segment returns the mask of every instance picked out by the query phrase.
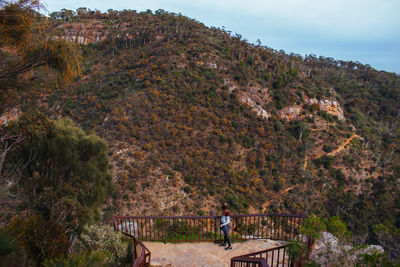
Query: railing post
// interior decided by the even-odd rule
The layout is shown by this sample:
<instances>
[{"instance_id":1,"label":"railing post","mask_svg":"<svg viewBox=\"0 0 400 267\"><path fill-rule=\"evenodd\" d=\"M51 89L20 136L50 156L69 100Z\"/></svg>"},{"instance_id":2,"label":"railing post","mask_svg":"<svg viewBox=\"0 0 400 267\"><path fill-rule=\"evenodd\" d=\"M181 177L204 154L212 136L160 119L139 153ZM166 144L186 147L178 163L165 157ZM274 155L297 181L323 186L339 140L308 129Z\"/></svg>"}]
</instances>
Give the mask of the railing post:
<instances>
[{"instance_id":1,"label":"railing post","mask_svg":"<svg viewBox=\"0 0 400 267\"><path fill-rule=\"evenodd\" d=\"M136 239L134 239L134 259L138 258L137 257L137 247L138 241L137 243Z\"/></svg>"},{"instance_id":2,"label":"railing post","mask_svg":"<svg viewBox=\"0 0 400 267\"><path fill-rule=\"evenodd\" d=\"M214 216L214 241L216 244L217 240L217 228L218 230L217 225L217 220Z\"/></svg>"},{"instance_id":3,"label":"railing post","mask_svg":"<svg viewBox=\"0 0 400 267\"><path fill-rule=\"evenodd\" d=\"M117 228L116 218L115 220L114 215L112 219L113 223L114 231L115 231L119 230Z\"/></svg>"}]
</instances>

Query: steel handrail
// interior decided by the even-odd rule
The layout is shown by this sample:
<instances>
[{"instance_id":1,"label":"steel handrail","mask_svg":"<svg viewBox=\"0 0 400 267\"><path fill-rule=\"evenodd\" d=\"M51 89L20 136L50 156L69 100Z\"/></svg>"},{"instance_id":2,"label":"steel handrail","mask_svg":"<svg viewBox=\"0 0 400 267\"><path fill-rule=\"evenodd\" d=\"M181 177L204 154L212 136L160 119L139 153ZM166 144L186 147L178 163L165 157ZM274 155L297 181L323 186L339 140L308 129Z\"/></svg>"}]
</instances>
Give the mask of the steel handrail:
<instances>
[{"instance_id":1,"label":"steel handrail","mask_svg":"<svg viewBox=\"0 0 400 267\"><path fill-rule=\"evenodd\" d=\"M140 216L113 216L113 222L115 231L120 231L131 238L135 241L135 254L136 252L136 245L142 246L142 251L141 255L135 255L134 267L150 266L151 253L141 240L148 241L180 242L185 241L216 241L221 240L222 236L219 226L219 220L221 216ZM231 219L232 233L231 240L267 239L286 240L290 241L297 240L304 242L304 238L298 235L300 225L302 224L307 215L290 214L241 214L231 215ZM245 260L250 264L261 264L257 266L268 266L268 260L273 260L274 265L276 253L278 256L278 261L282 254L284 263L286 259L288 264L294 264L287 256L286 244L272 248L234 257L231 262L242 262ZM272 257L268 258L268 254L272 252ZM266 258L262 257L264 253Z\"/></svg>"},{"instance_id":2,"label":"steel handrail","mask_svg":"<svg viewBox=\"0 0 400 267\"><path fill-rule=\"evenodd\" d=\"M253 267L257 262L261 267L269 267L265 259L263 258L255 258L240 256L238 256L236 257L231 258L231 267L235 267L237 265L234 263L239 263L241 267L242 265L242 263L252 263Z\"/></svg>"},{"instance_id":3,"label":"steel handrail","mask_svg":"<svg viewBox=\"0 0 400 267\"><path fill-rule=\"evenodd\" d=\"M260 254L269 252L283 248L287 246L287 244L279 246L278 246L263 250L259 251L246 254L244 254L237 257L248 257L255 256Z\"/></svg>"},{"instance_id":4,"label":"steel handrail","mask_svg":"<svg viewBox=\"0 0 400 267\"><path fill-rule=\"evenodd\" d=\"M238 265L234 262L245 263L243 264L250 263L250 264L254 262L252 259L261 259L265 260L266 266L268 266L268 260L271 264L271 267L278 266L294 266L294 262L287 253L286 246L287 248L288 244L283 245L267 249L251 253L241 255L231 258L231 267L235 267ZM248 266L240 264L239 266ZM282 255L281 253L282 248L283 250ZM281 262L281 255L283 260ZM269 254L272 252L272 255Z\"/></svg>"},{"instance_id":5,"label":"steel handrail","mask_svg":"<svg viewBox=\"0 0 400 267\"><path fill-rule=\"evenodd\" d=\"M132 267L148 267L150 266L151 258L151 253L149 249L143 244L143 242L137 239L132 235L128 233L120 231L124 234L124 235L129 237L129 238L133 239L134 243L134 261ZM114 231L118 231L117 223L115 219L113 218ZM137 251L136 248L138 244L141 248L141 252L140 255L137 255Z\"/></svg>"},{"instance_id":6,"label":"steel handrail","mask_svg":"<svg viewBox=\"0 0 400 267\"><path fill-rule=\"evenodd\" d=\"M141 240L146 241L176 242L197 241L217 241L222 239L222 233L219 228L219 224L220 216L140 216L114 216L113 219L115 229L132 235ZM272 214L243 214L231 215L231 240L238 240L261 239L270 239L292 241L298 239L299 227L307 216L294 214Z\"/></svg>"},{"instance_id":7,"label":"steel handrail","mask_svg":"<svg viewBox=\"0 0 400 267\"><path fill-rule=\"evenodd\" d=\"M139 215L135 216L133 215L131 216L114 216L112 217L117 219L128 218L149 219L213 219L222 217L218 215L208 216L195 216L197 215L189 216L161 216L163 215L151 216ZM270 214L235 214L230 216L231 218L252 217L266 217L270 216L283 217L306 218L308 217L307 215L297 214L276 214L272 213Z\"/></svg>"}]
</instances>

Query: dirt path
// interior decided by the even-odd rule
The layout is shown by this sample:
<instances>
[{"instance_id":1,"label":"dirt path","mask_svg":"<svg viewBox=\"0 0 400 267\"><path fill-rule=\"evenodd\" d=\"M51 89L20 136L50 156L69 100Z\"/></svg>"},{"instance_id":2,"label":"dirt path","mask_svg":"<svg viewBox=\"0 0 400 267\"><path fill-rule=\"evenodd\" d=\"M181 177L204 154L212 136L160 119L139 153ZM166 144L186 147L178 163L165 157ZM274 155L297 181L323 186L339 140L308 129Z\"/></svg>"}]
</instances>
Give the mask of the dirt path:
<instances>
[{"instance_id":1,"label":"dirt path","mask_svg":"<svg viewBox=\"0 0 400 267\"><path fill-rule=\"evenodd\" d=\"M307 168L308 164L308 158L309 157L305 156L305 161L303 167L304 172Z\"/></svg>"},{"instance_id":2,"label":"dirt path","mask_svg":"<svg viewBox=\"0 0 400 267\"><path fill-rule=\"evenodd\" d=\"M296 185L294 186L292 186L283 190L276 196L270 200L266 202L264 206L263 213L265 213L269 205L274 201L280 198L288 192L294 188L298 186Z\"/></svg>"},{"instance_id":3,"label":"dirt path","mask_svg":"<svg viewBox=\"0 0 400 267\"><path fill-rule=\"evenodd\" d=\"M160 242L144 242L151 252L151 266L172 267L206 266L211 267L228 267L230 264L230 259L233 257L266 249L285 244L285 241L259 240L249 240L244 242L232 244L233 249L227 251L222 247L217 244L209 242L187 243L169 243L165 244Z\"/></svg>"},{"instance_id":4,"label":"dirt path","mask_svg":"<svg viewBox=\"0 0 400 267\"><path fill-rule=\"evenodd\" d=\"M364 138L356 134L354 134L349 138L341 145L334 150L328 153L321 153L313 157L313 160L318 159L325 155L331 156L335 156L345 148L354 138L358 138L362 140L364 140Z\"/></svg>"},{"instance_id":5,"label":"dirt path","mask_svg":"<svg viewBox=\"0 0 400 267\"><path fill-rule=\"evenodd\" d=\"M341 145L336 149L335 150L328 153L326 154L329 156L335 156L345 148L354 138L358 138L362 140L364 140L363 138L356 134L354 134L349 138Z\"/></svg>"}]
</instances>

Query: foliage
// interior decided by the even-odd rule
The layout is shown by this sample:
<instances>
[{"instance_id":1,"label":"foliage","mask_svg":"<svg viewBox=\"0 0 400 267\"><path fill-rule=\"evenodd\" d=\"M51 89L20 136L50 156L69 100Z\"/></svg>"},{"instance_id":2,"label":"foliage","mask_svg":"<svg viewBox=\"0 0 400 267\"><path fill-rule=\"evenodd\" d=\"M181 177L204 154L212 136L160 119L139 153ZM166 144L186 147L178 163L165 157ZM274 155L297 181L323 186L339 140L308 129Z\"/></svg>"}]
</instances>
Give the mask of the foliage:
<instances>
[{"instance_id":1,"label":"foliage","mask_svg":"<svg viewBox=\"0 0 400 267\"><path fill-rule=\"evenodd\" d=\"M81 57L77 47L73 44L49 38L44 18L37 11L43 10L43 5L37 0L22 0L16 1L0 0L0 58L2 63L0 67L0 111L15 101L9 95L18 97L22 96L16 91L28 91L25 82L29 77L32 81L37 75L32 74L34 70L44 69L47 73L49 69L54 69L63 83L69 83L73 79L80 74L80 67L79 62Z\"/></svg>"},{"instance_id":2,"label":"foliage","mask_svg":"<svg viewBox=\"0 0 400 267\"><path fill-rule=\"evenodd\" d=\"M58 257L67 253L68 243L67 237L65 233L66 229L65 227L54 222L45 220L41 215L37 215L26 218L15 217L9 224L7 230L15 236L18 236L21 243L21 247L27 253L29 258L35 259L38 263L42 262L45 258L51 258Z\"/></svg>"},{"instance_id":3,"label":"foliage","mask_svg":"<svg viewBox=\"0 0 400 267\"><path fill-rule=\"evenodd\" d=\"M329 169L332 165L334 161L334 157L326 155L323 156L315 161L315 165L318 167L323 166L327 169Z\"/></svg>"},{"instance_id":4,"label":"foliage","mask_svg":"<svg viewBox=\"0 0 400 267\"><path fill-rule=\"evenodd\" d=\"M337 215L330 218L328 222L327 220L326 226L326 230L332 234L337 237L341 240L345 239L350 234L347 230L347 227L341 219L340 216Z\"/></svg>"},{"instance_id":5,"label":"foliage","mask_svg":"<svg viewBox=\"0 0 400 267\"><path fill-rule=\"evenodd\" d=\"M398 262L395 261L393 256L390 256L393 252L382 253L374 248L367 248L367 246L357 244L353 245L350 241L350 234L347 230L347 228L339 216L334 216L328 219L324 219L311 215L300 228L300 233L304 234L315 239L318 243L319 248L315 251L313 251L310 258L305 266L318 266L322 264L322 266L398 266ZM311 252L307 251L306 244L296 241L289 244L289 254L296 259L300 259ZM382 225L375 228L379 232L385 232L388 228ZM326 235L326 237L320 235L324 228L335 236Z\"/></svg>"},{"instance_id":6,"label":"foliage","mask_svg":"<svg viewBox=\"0 0 400 267\"><path fill-rule=\"evenodd\" d=\"M307 247L305 243L297 241L293 241L289 243L288 248L288 253L292 259L300 259L307 251Z\"/></svg>"},{"instance_id":7,"label":"foliage","mask_svg":"<svg viewBox=\"0 0 400 267\"><path fill-rule=\"evenodd\" d=\"M315 241L316 240L320 237L322 232L326 230L326 221L322 218L319 217L314 214L312 214L306 218L300 228L299 232L303 235Z\"/></svg>"},{"instance_id":8,"label":"foliage","mask_svg":"<svg viewBox=\"0 0 400 267\"><path fill-rule=\"evenodd\" d=\"M108 261L111 253L103 251L82 251L84 252L74 254L70 254L66 257L59 258L55 259L46 259L43 263L43 267L66 267L85 266L90 267L105 266L109 266Z\"/></svg>"},{"instance_id":9,"label":"foliage","mask_svg":"<svg viewBox=\"0 0 400 267\"><path fill-rule=\"evenodd\" d=\"M394 75L374 70L367 65L311 55L304 57L246 43L241 37L221 29L209 28L194 20L167 11L145 12L110 10L104 13L86 9L64 10L51 14L50 23L65 33L79 25L97 33L110 32L105 40L81 47L86 58L83 68L85 79L75 81L69 93L53 93L50 98L53 109L60 105L57 114L70 116L88 131L94 131L112 143L125 145L132 157L114 153L114 162L118 168L116 176L123 192L127 182L147 192L150 181L168 175L163 170L172 170L180 174L186 183L179 187L190 193L190 198L162 212L173 214L179 207L195 214L203 208L205 198L212 197L218 202L230 201L233 211L246 212L250 205L260 210L269 200L278 198L270 207L276 211L292 213L314 212L324 216L340 215L355 235L367 232L371 235L371 227L360 227L362 221L369 221L366 206L373 213L377 210L367 203L369 191L368 176L386 175L395 169L398 153L384 154L384 144L394 144L393 138L383 138L385 132L391 137L398 124L396 117L399 79ZM321 158L315 159L325 144L325 152L336 148L346 136L355 132L366 138L361 145L354 142L342 154L331 157L323 153ZM322 109L322 105L304 103L311 98L321 101L333 99L342 106L346 120L340 121ZM256 103L272 115L267 121L257 117L249 106L238 100L243 94L258 96ZM279 109L294 106L303 107L300 115L287 121L279 119ZM155 201L151 205L139 198L131 198L127 201L121 201L120 205L135 205L158 213ZM374 173L364 172L366 162L375 162L370 155L386 163L385 168L377 161ZM360 202L348 202L349 198L356 201L354 188L359 188L366 195ZM364 209L363 219L358 219L348 211L349 206L353 208L352 214ZM302 168L306 157L314 159L304 172ZM284 189L297 186L291 193L279 195ZM263 90L268 88L268 100L263 101ZM386 191L395 196L394 182L390 182L392 190ZM152 171L162 166L162 174ZM385 210L395 211L391 203ZM113 151L124 151L114 145ZM396 145L389 151L397 151ZM347 155L351 162L343 160Z\"/></svg>"},{"instance_id":10,"label":"foliage","mask_svg":"<svg viewBox=\"0 0 400 267\"><path fill-rule=\"evenodd\" d=\"M17 124L9 126L15 131L23 130L28 139L15 151L11 153L6 161L16 163L22 160L27 166L21 171L23 179L19 180L18 191L29 197L29 207L41 213L48 219L67 227L67 232L75 231L85 223L92 221L99 217L98 209L111 189L111 167L108 160L106 144L99 138L93 135L86 135L82 129L78 128L69 120L52 121L39 114L32 113L24 115Z\"/></svg>"},{"instance_id":11,"label":"foliage","mask_svg":"<svg viewBox=\"0 0 400 267\"><path fill-rule=\"evenodd\" d=\"M81 234L80 235L76 244L76 249L79 251L109 251L111 254L110 262L114 264L121 264L127 260L128 247L128 243L122 241L122 234L119 232L115 232L111 226L105 225L85 225Z\"/></svg>"},{"instance_id":12,"label":"foliage","mask_svg":"<svg viewBox=\"0 0 400 267\"><path fill-rule=\"evenodd\" d=\"M392 225L386 226L388 225L380 224L374 226L374 231L378 238L380 244L384 247L385 251L389 251L389 259L395 260L399 262L400 262L400 228L397 228Z\"/></svg>"},{"instance_id":13,"label":"foliage","mask_svg":"<svg viewBox=\"0 0 400 267\"><path fill-rule=\"evenodd\" d=\"M16 49L12 53L7 56L11 57L14 54L18 56L13 59L7 58L8 66L0 71L0 79L9 79L21 73L29 71L38 67L45 66L51 67L59 71L65 81L68 81L76 76L80 72L78 63L79 57L76 48L72 45L64 42L51 40L41 33L45 30L40 28L43 24L38 23L41 19L40 15L34 11L43 9L43 5L38 0L27 0L13 1L1 0L0 21L1 28L0 35L1 39L0 46ZM18 63L13 61L18 59Z\"/></svg>"},{"instance_id":14,"label":"foliage","mask_svg":"<svg viewBox=\"0 0 400 267\"><path fill-rule=\"evenodd\" d=\"M204 222L199 223L199 224L194 226L187 222L183 221L182 222L175 220L171 223L167 220L161 219L157 219L155 222L155 226L157 230L161 233L165 234L165 241L188 240L192 240L206 238L213 239L219 234L217 233L218 229L215 229L211 231L205 231L203 230L205 226Z\"/></svg>"},{"instance_id":15,"label":"foliage","mask_svg":"<svg viewBox=\"0 0 400 267\"><path fill-rule=\"evenodd\" d=\"M13 235L8 231L4 228L0 229L0 257L3 257L13 253L17 251L20 247L20 243L18 238Z\"/></svg>"},{"instance_id":16,"label":"foliage","mask_svg":"<svg viewBox=\"0 0 400 267\"><path fill-rule=\"evenodd\" d=\"M375 253L369 254L365 254L359 255L358 261L355 266L360 266L373 267L377 266L392 267L396 267L400 266L400 262L398 262L392 261L388 259L388 256L383 253L373 252Z\"/></svg>"},{"instance_id":17,"label":"foliage","mask_svg":"<svg viewBox=\"0 0 400 267\"><path fill-rule=\"evenodd\" d=\"M19 84L21 89L40 90L45 93L22 98L21 108L25 109L35 103L51 117L69 116L88 132L94 132L111 143L110 155L115 166L118 191L114 191L114 203L107 206L110 211L135 206L139 212L160 212L155 199L151 199L153 181L161 181L172 172L181 179L178 188L187 190L189 198L177 200L176 204L161 212L167 214L182 210L194 214L202 210L211 211L214 207L206 202L229 202L234 212L247 212L250 207L263 211L268 201L275 200L269 205L270 211L290 213L315 213L326 218L339 214L355 238L378 242L372 226L387 221L396 226L400 225L398 204L400 200L397 178L400 173L400 137L398 116L400 79L396 74L378 71L360 63L310 55L304 57L275 50L259 45L255 46L244 41L241 36L222 29L210 28L192 19L162 10L154 12L138 12L131 10L102 12L81 8L77 12L65 9L51 14L49 20L41 17L40 23L49 23L52 35L75 34L75 29L83 28L88 37L104 34L105 40L81 46L85 60L82 65L83 76L61 91L47 75L40 80L26 80L26 84ZM342 121L325 111L319 102L334 99L340 106L346 119ZM363 140L353 141L341 152L331 157L326 154L356 132ZM254 113L251 106L240 100L245 95L250 96L256 105L272 115L264 120ZM289 110L294 106L301 108L300 114L287 119L281 119L281 109ZM9 106L15 94L2 95L3 102ZM177 187L178 179L167 180L167 187ZM138 198L126 197L132 187L138 194ZM318 104L304 103L313 98ZM297 188L286 192L291 187Z\"/></svg>"}]
</instances>

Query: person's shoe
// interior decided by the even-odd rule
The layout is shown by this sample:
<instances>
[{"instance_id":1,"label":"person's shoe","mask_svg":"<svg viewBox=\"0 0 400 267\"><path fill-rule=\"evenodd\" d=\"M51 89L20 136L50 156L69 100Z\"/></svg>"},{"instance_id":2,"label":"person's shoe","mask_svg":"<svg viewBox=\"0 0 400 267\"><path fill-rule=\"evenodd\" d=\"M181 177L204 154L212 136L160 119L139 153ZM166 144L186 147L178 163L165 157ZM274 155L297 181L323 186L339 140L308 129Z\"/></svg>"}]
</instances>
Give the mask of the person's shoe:
<instances>
[{"instance_id":1,"label":"person's shoe","mask_svg":"<svg viewBox=\"0 0 400 267\"><path fill-rule=\"evenodd\" d=\"M232 246L228 246L230 247L226 247L225 250L231 250L232 248Z\"/></svg>"},{"instance_id":2,"label":"person's shoe","mask_svg":"<svg viewBox=\"0 0 400 267\"><path fill-rule=\"evenodd\" d=\"M223 243L218 246L224 247L222 246L226 246L226 243Z\"/></svg>"}]
</instances>

